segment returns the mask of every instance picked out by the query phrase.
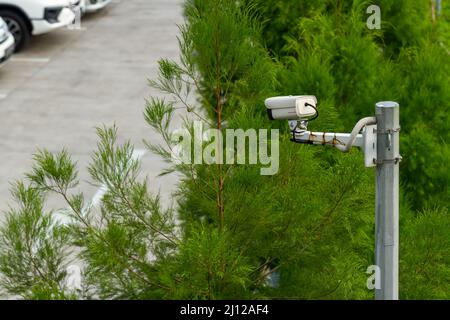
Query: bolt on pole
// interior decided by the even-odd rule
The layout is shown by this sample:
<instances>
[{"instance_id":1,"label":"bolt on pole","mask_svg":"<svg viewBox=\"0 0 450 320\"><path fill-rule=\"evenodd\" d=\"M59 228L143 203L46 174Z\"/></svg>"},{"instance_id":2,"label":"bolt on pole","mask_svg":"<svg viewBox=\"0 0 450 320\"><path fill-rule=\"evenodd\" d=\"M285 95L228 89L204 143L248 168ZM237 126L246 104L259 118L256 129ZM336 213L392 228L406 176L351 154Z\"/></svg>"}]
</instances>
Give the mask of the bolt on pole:
<instances>
[{"instance_id":1,"label":"bolt on pole","mask_svg":"<svg viewBox=\"0 0 450 320\"><path fill-rule=\"evenodd\" d=\"M380 271L380 288L375 289L375 296L376 300L398 300L399 248L399 163L401 159L399 151L399 133L400 129L399 120L399 104L395 102L377 102L376 107L377 129L377 148L376 191L375 253L375 262Z\"/></svg>"}]
</instances>

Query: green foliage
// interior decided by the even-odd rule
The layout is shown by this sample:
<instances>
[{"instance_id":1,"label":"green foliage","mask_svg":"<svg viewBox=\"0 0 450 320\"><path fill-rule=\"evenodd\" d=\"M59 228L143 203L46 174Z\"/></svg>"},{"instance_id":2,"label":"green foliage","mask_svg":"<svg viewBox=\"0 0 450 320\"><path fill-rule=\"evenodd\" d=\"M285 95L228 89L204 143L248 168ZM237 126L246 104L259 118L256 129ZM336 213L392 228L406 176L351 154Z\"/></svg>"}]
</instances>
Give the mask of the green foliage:
<instances>
[{"instance_id":1,"label":"green foliage","mask_svg":"<svg viewBox=\"0 0 450 320\"><path fill-rule=\"evenodd\" d=\"M344 158L331 150L316 150L292 144L289 140L289 135L284 135L281 142L280 172L271 178L259 175L259 166L235 166L228 169L224 187L225 208L224 212L225 230L233 235L231 239L253 265L252 285L262 297L335 297L344 296L354 298L368 297L372 294L365 287L365 281L358 281L365 277L364 269L371 263L373 215L373 203L364 200L373 193L373 178L360 164L362 160L360 155L352 154ZM333 93L335 85L331 76L330 61L317 59L313 51L299 68L306 67L312 73L302 76L269 59L267 52L257 51L254 62L250 69L246 59L235 60L238 78L232 79L229 102L224 106L234 113L227 113L227 128L266 128L272 125L261 111L263 100L270 94L281 93L279 87L286 91L297 86L304 89L317 88L325 94ZM189 227L199 220L208 223L210 229L218 226L215 212L216 202L214 195L215 172L204 166L196 166L194 177L183 182L181 186L180 216L188 232L195 232ZM331 100L324 103L320 124L339 127L336 123L337 113ZM199 91L202 97L214 96L216 80L206 75ZM189 26L196 23L199 16L206 20L213 8L205 9L202 2L196 2L195 18L188 16ZM215 57L199 48L195 56L199 71ZM193 38L193 47L207 46L205 39L211 37L200 35L200 31L209 35L209 30L205 25ZM282 274L280 287L275 289L267 286L267 278L278 271ZM337 281L336 271L343 275L349 266L361 272L360 277L347 277L341 281ZM323 261L332 272L325 276L313 269L319 259ZM292 286L293 281L309 271L308 284ZM340 288L334 296L327 292L338 283ZM329 79L327 87L321 87L322 79ZM235 46L226 49L240 51L238 41ZM359 291L353 287L359 282Z\"/></svg>"},{"instance_id":2,"label":"green foliage","mask_svg":"<svg viewBox=\"0 0 450 320\"><path fill-rule=\"evenodd\" d=\"M0 230L0 271L3 276L0 279L0 288L10 294L23 296L32 299L38 299L55 295L59 297L65 297L65 292L67 288L62 284L67 275L65 268L70 261L70 254L68 244L69 235L66 229L61 226L51 214L44 211L44 196L40 190L32 186L27 186L22 183L17 183L13 188L12 193L18 205L18 209L11 209L7 214L6 222Z\"/></svg>"},{"instance_id":3,"label":"green foliage","mask_svg":"<svg viewBox=\"0 0 450 320\"><path fill-rule=\"evenodd\" d=\"M450 223L449 214L447 209L427 209L417 214L411 214L411 212L403 211L401 239L400 298L405 299L428 299L432 297L435 299L448 299L450 287L450 239L449 235Z\"/></svg>"},{"instance_id":4,"label":"green foliage","mask_svg":"<svg viewBox=\"0 0 450 320\"><path fill-rule=\"evenodd\" d=\"M279 269L281 276L280 287L274 290L266 288L263 293L269 297L300 298L329 297L326 292L338 284L350 287L354 295L347 294L347 298L361 298L356 289L358 286L366 298L370 294L365 288L365 282L349 276L338 282L337 270L333 270L331 264L336 262L349 265L358 260L360 273L371 263L373 216L373 202L367 203L364 199L373 196L373 190L370 186L373 179L371 173L361 170L361 155L351 154L346 158L339 158L336 165L324 172L324 166L329 167L324 161L320 161L316 150L292 144L285 136L281 145L283 152L280 159L280 172L273 177L262 178L256 169L245 167L239 168L227 185L227 225L234 231L236 242L253 261L269 274ZM324 274L319 270L323 268L331 271ZM332 262L339 255L339 261ZM364 278L363 272L358 279ZM343 251L352 254L346 256ZM266 280L263 275L260 280ZM299 276L304 277L301 282ZM345 273L343 268L340 273Z\"/></svg>"},{"instance_id":5,"label":"green foliage","mask_svg":"<svg viewBox=\"0 0 450 320\"><path fill-rule=\"evenodd\" d=\"M402 181L411 203L416 209L434 202L448 207L448 149L446 145L448 116L448 57L443 49L432 43L439 36L433 31L428 4L423 1L416 5L409 1L381 3L383 27L380 31L368 30L365 24L368 1L313 1L257 1L258 17L263 25L263 41L280 61L267 64L274 78L263 78L251 90L256 96L251 100L245 86L231 97L239 102L239 109L228 117L228 126L243 128L273 126L259 116L263 100L271 91L275 94L316 94L320 103L321 117L309 126L323 130L350 130L359 118L372 114L375 102L383 100L398 100L402 107ZM365 287L365 270L373 258L372 230L373 208L367 205L367 199L373 199L373 193L366 193L373 188L373 180L365 179L347 194L349 211L337 212L346 221L345 228L355 240L351 242L336 224L332 229L313 224L328 214L327 205L336 204L336 198L324 202L323 195L339 193L344 186L331 180L323 168L344 180L353 175L360 177L366 169L351 165L352 172L342 176L333 171L342 165L349 166L339 155L327 150L314 151L314 157L308 161L307 151L286 141L281 144L281 172L275 177L260 177L256 168L243 167L234 169L225 186L226 209L225 214L227 227L236 232L235 237L241 245L251 235L253 247L249 245L248 254L264 268L282 271L280 287L275 290L263 289L269 297L326 298L367 298L372 295ZM187 221L203 218L214 224L210 213L215 204L188 181L182 188L185 197L181 203L181 213ZM292 253L306 241L298 236L302 231L316 228L326 235L309 251ZM412 280L401 278L406 287L404 294L410 298L417 296L405 283ZM287 236L279 242L272 232L279 229ZM300 170L287 164L303 162L305 166ZM316 219L309 223L301 213L306 212ZM300 157L288 151L292 148L303 150ZM203 180L208 180L208 175L202 169L197 172ZM298 207L299 203L311 205L309 209ZM429 298L441 297L431 290ZM199 53L196 57L200 63L205 56ZM314 237L308 234L303 236L311 242ZM413 237L414 231L405 229L409 236ZM286 258L283 253L297 257L297 259ZM309 180L302 174L310 174L314 179ZM442 263L443 270L448 270L448 264ZM331 186L332 190L323 190L323 186ZM205 42L194 41L199 47ZM405 17L404 11L414 16ZM259 59L267 61L262 53ZM213 82L206 88L213 89ZM433 103L434 108L424 107ZM441 247L435 247L437 255ZM283 177L287 171L290 178ZM358 220L353 215L357 211ZM292 247L287 245L292 240Z\"/></svg>"},{"instance_id":6,"label":"green foliage","mask_svg":"<svg viewBox=\"0 0 450 320\"><path fill-rule=\"evenodd\" d=\"M184 43L180 46L190 48L182 51L183 55L182 62L189 61L190 69L195 68L196 76L188 73L197 85L196 89L201 97L202 106L212 119L217 119L217 108L223 109L223 117L229 117L238 107L238 99L244 93L250 96L262 94L261 90L268 90L273 80L273 68L267 55L261 44L261 35L260 26L252 6L240 5L233 1L225 0L214 1L204 0L186 0L185 9L188 25L182 29Z\"/></svg>"},{"instance_id":7,"label":"green foliage","mask_svg":"<svg viewBox=\"0 0 450 320\"><path fill-rule=\"evenodd\" d=\"M251 283L251 274L254 268L249 262L247 257L243 255L239 247L235 245L231 233L223 232L208 227L200 224L196 224L188 226L191 230L190 234L179 248L180 252L175 257L173 261L171 261L164 267L166 275L167 285L174 288L170 295L165 298L174 299L236 299L251 298L252 294L249 290ZM173 274L180 275L173 280Z\"/></svg>"},{"instance_id":8,"label":"green foliage","mask_svg":"<svg viewBox=\"0 0 450 320\"><path fill-rule=\"evenodd\" d=\"M339 120L348 132L359 118L373 114L374 102L388 100L398 101L401 107L402 145L401 150L403 158L401 178L411 196L413 207L420 209L431 203L447 206L450 200L448 190L450 182L449 171L442 168L448 157L447 149L450 100L448 51L445 40L448 35L448 21L444 15L432 22L430 1L374 1L322 1L270 1L258 2L259 15L264 26L263 32L266 45L275 52L286 67L279 74L279 94L316 94L320 103L321 116L330 115L329 119L311 124L335 130L339 129ZM365 12L370 3L379 5L381 10L381 30L369 30L365 23L369 15ZM282 30L277 27L278 21L289 30L274 38L271 33ZM267 22L264 18L273 14L275 18Z\"/></svg>"},{"instance_id":9,"label":"green foliage","mask_svg":"<svg viewBox=\"0 0 450 320\"><path fill-rule=\"evenodd\" d=\"M422 0L418 1L398 0L400 1L380 0L373 2L381 7L383 24L382 22L383 36L382 41L385 46L388 53L399 53L401 48L408 47L418 47L422 48L428 46L427 37L434 36L431 15L431 1Z\"/></svg>"}]
</instances>

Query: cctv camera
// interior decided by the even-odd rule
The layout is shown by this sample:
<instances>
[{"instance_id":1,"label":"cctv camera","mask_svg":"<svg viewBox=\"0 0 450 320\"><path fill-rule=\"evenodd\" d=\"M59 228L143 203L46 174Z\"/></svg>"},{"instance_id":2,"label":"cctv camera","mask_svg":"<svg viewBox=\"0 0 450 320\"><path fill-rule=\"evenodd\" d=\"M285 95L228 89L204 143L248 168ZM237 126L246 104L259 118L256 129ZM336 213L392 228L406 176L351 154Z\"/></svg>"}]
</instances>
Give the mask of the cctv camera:
<instances>
[{"instance_id":1,"label":"cctv camera","mask_svg":"<svg viewBox=\"0 0 450 320\"><path fill-rule=\"evenodd\" d=\"M268 115L271 120L310 120L317 116L317 100L315 96L279 96L277 97L272 97L265 100L265 104L267 109Z\"/></svg>"}]
</instances>

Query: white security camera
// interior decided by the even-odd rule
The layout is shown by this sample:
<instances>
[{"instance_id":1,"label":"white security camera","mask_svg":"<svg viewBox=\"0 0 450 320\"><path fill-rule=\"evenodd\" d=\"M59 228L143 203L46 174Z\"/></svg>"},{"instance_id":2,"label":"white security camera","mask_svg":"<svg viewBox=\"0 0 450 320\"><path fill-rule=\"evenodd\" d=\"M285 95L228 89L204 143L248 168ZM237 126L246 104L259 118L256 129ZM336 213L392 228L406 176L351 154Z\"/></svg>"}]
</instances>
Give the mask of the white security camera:
<instances>
[{"instance_id":1,"label":"white security camera","mask_svg":"<svg viewBox=\"0 0 450 320\"><path fill-rule=\"evenodd\" d=\"M317 108L317 100L315 96L279 96L277 97L272 97L265 100L265 104L267 109L268 115L271 120L310 120L318 115Z\"/></svg>"}]
</instances>

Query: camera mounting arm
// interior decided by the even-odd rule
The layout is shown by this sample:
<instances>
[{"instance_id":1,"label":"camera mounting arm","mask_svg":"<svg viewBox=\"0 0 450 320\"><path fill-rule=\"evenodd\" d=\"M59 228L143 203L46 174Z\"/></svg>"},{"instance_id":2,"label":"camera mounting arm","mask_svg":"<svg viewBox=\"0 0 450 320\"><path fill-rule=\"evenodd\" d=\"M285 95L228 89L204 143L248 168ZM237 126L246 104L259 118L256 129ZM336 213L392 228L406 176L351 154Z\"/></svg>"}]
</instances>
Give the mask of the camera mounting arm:
<instances>
[{"instance_id":1,"label":"camera mounting arm","mask_svg":"<svg viewBox=\"0 0 450 320\"><path fill-rule=\"evenodd\" d=\"M376 138L376 124L377 122L375 117L367 117L362 119L357 122L351 133L340 133L312 132L307 130L308 122L318 118L317 97L310 95L301 95L291 96L280 96L268 98L264 100L270 120L289 120L290 128L293 136L292 141L298 143L328 145L333 146L343 152L349 152L353 146L361 148L365 156L365 167L372 167L376 166L377 160L376 155L377 151Z\"/></svg>"},{"instance_id":2,"label":"camera mounting arm","mask_svg":"<svg viewBox=\"0 0 450 320\"><path fill-rule=\"evenodd\" d=\"M365 167L372 167L376 166L376 154L377 150L376 139L376 117L367 117L358 121L351 133L314 132L306 130L307 123L304 121L289 121L293 136L292 141L298 143L322 145L328 145L333 146L343 152L349 152L353 146L361 148L363 150L365 158Z\"/></svg>"}]
</instances>

